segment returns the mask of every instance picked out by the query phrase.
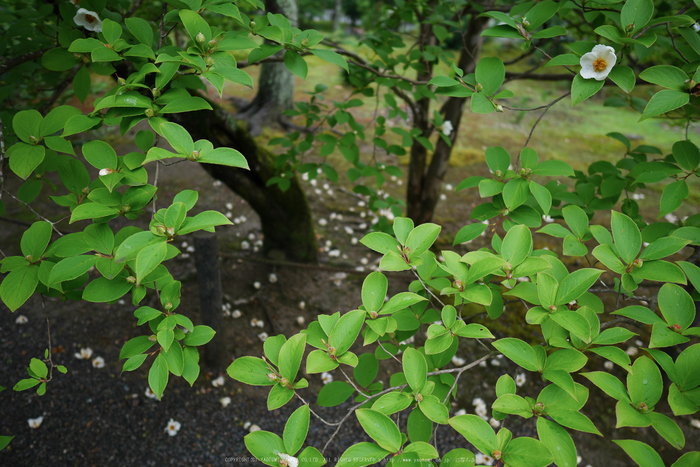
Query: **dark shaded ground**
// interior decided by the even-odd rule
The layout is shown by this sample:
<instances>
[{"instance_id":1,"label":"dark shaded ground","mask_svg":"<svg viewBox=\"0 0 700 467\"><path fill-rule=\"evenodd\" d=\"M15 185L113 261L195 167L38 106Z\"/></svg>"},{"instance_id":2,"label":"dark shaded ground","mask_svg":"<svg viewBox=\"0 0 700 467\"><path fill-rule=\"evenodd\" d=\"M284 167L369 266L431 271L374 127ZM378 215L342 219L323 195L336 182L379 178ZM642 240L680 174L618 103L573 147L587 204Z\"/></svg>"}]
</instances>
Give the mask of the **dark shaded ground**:
<instances>
[{"instance_id":1,"label":"dark shaded ground","mask_svg":"<svg viewBox=\"0 0 700 467\"><path fill-rule=\"evenodd\" d=\"M213 465L255 463L242 443L249 423L281 435L287 417L300 403L296 400L272 414L266 410L266 390L242 385L225 376L225 368L204 369L193 388L180 378L171 378L162 401L146 398L147 374L143 369L120 375L119 351L126 340L146 332L137 326L129 296L124 303L110 305L46 302L46 313L50 318L53 362L69 367L68 375L56 374L42 398L33 391L15 392L11 389L24 374L31 357L41 357L47 345L47 325L40 301L35 298L13 314L0 305L0 346L3 364L0 370L0 385L8 388L0 394L0 435L15 435L9 448L0 453L0 465L98 465L106 462L121 465ZM346 268L364 267L365 272L340 272L335 270L279 266L258 262L223 259L221 264L226 302L243 315L239 318L226 317L219 338L225 338L229 362L238 356L263 354L258 332L293 334L301 330L297 316L309 323L320 313L346 312L360 305L360 289L364 276L378 256L351 240L365 234L371 213L362 218L358 199L320 181L314 186L308 183L308 193L314 205L324 260ZM259 226L251 210L224 187L216 186L200 168L186 171L170 169L161 173L161 185L167 188L162 203L183 187L200 191L199 209L230 210L238 225L219 230L220 252L252 255L259 238ZM612 401L594 390L585 410L607 437L576 436L583 466L624 466L632 463L609 438L641 437L656 446L664 456L674 460L679 455L654 432L611 432ZM453 412L462 408L473 414L472 398L482 397L489 406L496 396L493 387L500 374L516 375L516 368L504 359L463 375ZM440 221L445 227L443 248L450 248L447 240L464 224L475 201L461 193L451 194L438 210ZM173 261L172 271L183 283L183 301L179 310L200 323L193 256L189 257ZM363 433L352 416L324 453L330 460L338 456L350 445L362 440ZM2 251L8 255L18 252L17 225L0 223ZM334 430L313 419L307 443L321 449ZM447 427L438 429L440 454L452 447L467 447L463 438ZM507 418L508 426L516 436L535 436L534 419ZM75 359L74 354L87 345L106 361L105 368L93 368L89 361ZM679 420L686 434L687 450L698 449L697 430L689 426L689 416ZM543 383L530 373L520 394L536 397ZM332 409L312 408L327 420L339 420L351 404ZM310 375L311 387L300 394L313 403L321 383L320 375ZM8 201L8 216L33 221L30 213ZM406 276L390 276L390 295L406 289ZM482 348L460 348L458 356L470 361L483 355ZM183 424L177 436L169 437L164 428L171 418ZM393 367L389 364L380 368L379 378L387 385ZM43 416L41 427L30 429L27 419ZM454 186L466 174L463 170L450 173ZM214 388L211 381L224 374L225 386ZM398 196L404 188L394 181L389 184ZM264 321L263 328L249 326L253 318ZM218 400L228 396L233 401L224 408ZM20 314L27 316L26 325L14 322ZM602 369L602 362L590 362L590 369ZM278 277L275 283L268 279L272 272ZM506 336L496 329L497 338Z\"/></svg>"}]
</instances>

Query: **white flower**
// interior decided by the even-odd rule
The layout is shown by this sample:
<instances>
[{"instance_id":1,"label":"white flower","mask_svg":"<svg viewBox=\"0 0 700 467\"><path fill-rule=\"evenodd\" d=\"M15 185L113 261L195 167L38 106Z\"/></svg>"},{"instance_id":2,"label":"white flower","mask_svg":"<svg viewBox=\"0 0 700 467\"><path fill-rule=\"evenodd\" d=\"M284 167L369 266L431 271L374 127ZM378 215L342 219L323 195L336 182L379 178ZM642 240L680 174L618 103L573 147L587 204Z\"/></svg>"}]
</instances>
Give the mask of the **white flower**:
<instances>
[{"instance_id":1,"label":"white flower","mask_svg":"<svg viewBox=\"0 0 700 467\"><path fill-rule=\"evenodd\" d=\"M472 402L472 405L476 406L485 405L485 403L483 399L478 397L476 398L474 398Z\"/></svg>"},{"instance_id":2,"label":"white flower","mask_svg":"<svg viewBox=\"0 0 700 467\"><path fill-rule=\"evenodd\" d=\"M690 423L693 427L698 428L700 429L700 420L692 418L690 422Z\"/></svg>"},{"instance_id":3,"label":"white flower","mask_svg":"<svg viewBox=\"0 0 700 467\"><path fill-rule=\"evenodd\" d=\"M449 136L453 130L453 126L451 122L452 121L447 120L441 125L437 127L438 130L446 136Z\"/></svg>"},{"instance_id":4,"label":"white flower","mask_svg":"<svg viewBox=\"0 0 700 467\"><path fill-rule=\"evenodd\" d=\"M461 409L457 411L456 411L454 415L455 417L458 416L465 415L467 413L465 409Z\"/></svg>"},{"instance_id":5,"label":"white flower","mask_svg":"<svg viewBox=\"0 0 700 467\"><path fill-rule=\"evenodd\" d=\"M271 273L270 275L269 273L268 279L270 283L276 283L278 280L278 278L275 273Z\"/></svg>"},{"instance_id":6,"label":"white flower","mask_svg":"<svg viewBox=\"0 0 700 467\"><path fill-rule=\"evenodd\" d=\"M242 314L240 310L236 309L231 314L231 316L235 319L240 318Z\"/></svg>"},{"instance_id":7,"label":"white flower","mask_svg":"<svg viewBox=\"0 0 700 467\"><path fill-rule=\"evenodd\" d=\"M105 176L110 174L111 172L112 174L112 170L108 168L104 168L99 171L99 176Z\"/></svg>"},{"instance_id":8,"label":"white flower","mask_svg":"<svg viewBox=\"0 0 700 467\"><path fill-rule=\"evenodd\" d=\"M258 281L257 281L253 283L254 288L256 289L260 289L261 285L262 284Z\"/></svg>"},{"instance_id":9,"label":"white flower","mask_svg":"<svg viewBox=\"0 0 700 467\"><path fill-rule=\"evenodd\" d=\"M490 418L489 420L489 424L494 428L498 428L499 427L501 423L497 420L494 418Z\"/></svg>"},{"instance_id":10,"label":"white flower","mask_svg":"<svg viewBox=\"0 0 700 467\"><path fill-rule=\"evenodd\" d=\"M633 193L632 195L632 199L637 200L641 200L645 199L645 195L642 193Z\"/></svg>"},{"instance_id":11,"label":"white flower","mask_svg":"<svg viewBox=\"0 0 700 467\"><path fill-rule=\"evenodd\" d=\"M232 210L233 208L233 204L229 202L230 203L226 203L225 206L227 210Z\"/></svg>"},{"instance_id":12,"label":"white flower","mask_svg":"<svg viewBox=\"0 0 700 467\"><path fill-rule=\"evenodd\" d=\"M211 383L213 387L222 387L224 384L225 383L224 378L223 376L219 376L219 377L211 381L213 382Z\"/></svg>"},{"instance_id":13,"label":"white flower","mask_svg":"<svg viewBox=\"0 0 700 467\"><path fill-rule=\"evenodd\" d=\"M298 316L296 319L297 324L302 325L306 324L305 323L305 320L303 316Z\"/></svg>"},{"instance_id":14,"label":"white flower","mask_svg":"<svg viewBox=\"0 0 700 467\"><path fill-rule=\"evenodd\" d=\"M79 353L74 354L75 358L79 359L83 359L87 360L91 358L93 354L93 350L88 347L84 347L86 348L81 348Z\"/></svg>"},{"instance_id":15,"label":"white flower","mask_svg":"<svg viewBox=\"0 0 700 467\"><path fill-rule=\"evenodd\" d=\"M19 315L16 319L16 324L24 324L28 322L28 318L27 317L23 315Z\"/></svg>"},{"instance_id":16,"label":"white flower","mask_svg":"<svg viewBox=\"0 0 700 467\"><path fill-rule=\"evenodd\" d=\"M465 364L466 362L466 360L455 355L451 360L453 364L457 366L461 366Z\"/></svg>"},{"instance_id":17,"label":"white flower","mask_svg":"<svg viewBox=\"0 0 700 467\"><path fill-rule=\"evenodd\" d=\"M612 47L599 44L594 47L592 51L583 55L580 60L581 69L580 74L585 79L593 78L598 81L603 81L609 74L616 62L615 50Z\"/></svg>"},{"instance_id":18,"label":"white flower","mask_svg":"<svg viewBox=\"0 0 700 467\"><path fill-rule=\"evenodd\" d=\"M321 226L326 226L328 222L325 218L321 218L320 220L319 218L318 224Z\"/></svg>"},{"instance_id":19,"label":"white flower","mask_svg":"<svg viewBox=\"0 0 700 467\"><path fill-rule=\"evenodd\" d=\"M258 334L258 338L263 342L269 337L267 333L266 332L262 332Z\"/></svg>"},{"instance_id":20,"label":"white flower","mask_svg":"<svg viewBox=\"0 0 700 467\"><path fill-rule=\"evenodd\" d=\"M299 308L303 310L304 308L305 310L306 303L305 305L305 301L300 301L298 305Z\"/></svg>"},{"instance_id":21,"label":"white flower","mask_svg":"<svg viewBox=\"0 0 700 467\"><path fill-rule=\"evenodd\" d=\"M253 318L250 322L251 327L257 327L262 328L264 327L264 323L263 321L256 318Z\"/></svg>"},{"instance_id":22,"label":"white flower","mask_svg":"<svg viewBox=\"0 0 700 467\"><path fill-rule=\"evenodd\" d=\"M30 428L34 429L39 428L43 421L43 415L39 417L34 419L28 419L28 424Z\"/></svg>"},{"instance_id":23,"label":"white flower","mask_svg":"<svg viewBox=\"0 0 700 467\"><path fill-rule=\"evenodd\" d=\"M611 361L607 361L604 363L604 367L609 371L613 370L614 366L614 363Z\"/></svg>"},{"instance_id":24,"label":"white flower","mask_svg":"<svg viewBox=\"0 0 700 467\"><path fill-rule=\"evenodd\" d=\"M251 422L250 421L246 421L243 426L243 428L247 430L251 426Z\"/></svg>"},{"instance_id":25,"label":"white flower","mask_svg":"<svg viewBox=\"0 0 700 467\"><path fill-rule=\"evenodd\" d=\"M102 22L99 18L97 13L80 8L77 12L73 19L77 26L81 26L90 31L98 32L102 32Z\"/></svg>"},{"instance_id":26,"label":"white flower","mask_svg":"<svg viewBox=\"0 0 700 467\"><path fill-rule=\"evenodd\" d=\"M165 429L170 436L176 436L181 427L180 423L171 418L168 423Z\"/></svg>"},{"instance_id":27,"label":"white flower","mask_svg":"<svg viewBox=\"0 0 700 467\"><path fill-rule=\"evenodd\" d=\"M250 248L250 243L248 241L244 240L241 243L241 249L246 250Z\"/></svg>"},{"instance_id":28,"label":"white flower","mask_svg":"<svg viewBox=\"0 0 700 467\"><path fill-rule=\"evenodd\" d=\"M256 431L260 431L261 429L258 425L254 424L252 425L250 425L249 430L251 433Z\"/></svg>"},{"instance_id":29,"label":"white flower","mask_svg":"<svg viewBox=\"0 0 700 467\"><path fill-rule=\"evenodd\" d=\"M158 396L154 393L150 387L147 387L145 391L145 395L147 398L154 399L158 399Z\"/></svg>"},{"instance_id":30,"label":"white flower","mask_svg":"<svg viewBox=\"0 0 700 467\"><path fill-rule=\"evenodd\" d=\"M279 466L295 467L298 467L299 463L298 459L294 457L284 453L277 453L280 458Z\"/></svg>"},{"instance_id":31,"label":"white flower","mask_svg":"<svg viewBox=\"0 0 700 467\"><path fill-rule=\"evenodd\" d=\"M104 359L102 357L98 356L92 360L92 366L95 368L103 368L105 365Z\"/></svg>"},{"instance_id":32,"label":"white flower","mask_svg":"<svg viewBox=\"0 0 700 467\"><path fill-rule=\"evenodd\" d=\"M478 465L485 465L489 466L493 465L494 460L491 456L485 455L479 452L480 453L476 453L475 458L475 464Z\"/></svg>"},{"instance_id":33,"label":"white flower","mask_svg":"<svg viewBox=\"0 0 700 467\"><path fill-rule=\"evenodd\" d=\"M478 405L480 406L476 406L475 411L476 415L480 416L483 420L488 420L488 410L486 406L484 405Z\"/></svg>"},{"instance_id":34,"label":"white flower","mask_svg":"<svg viewBox=\"0 0 700 467\"><path fill-rule=\"evenodd\" d=\"M327 372L323 372L321 375L324 385L327 384L328 384L333 381L333 378L331 373Z\"/></svg>"},{"instance_id":35,"label":"white flower","mask_svg":"<svg viewBox=\"0 0 700 467\"><path fill-rule=\"evenodd\" d=\"M339 257L340 255L340 250L338 249L334 249L330 251L329 250L328 255L331 257Z\"/></svg>"},{"instance_id":36,"label":"white flower","mask_svg":"<svg viewBox=\"0 0 700 467\"><path fill-rule=\"evenodd\" d=\"M678 217L674 215L671 213L668 214L663 217L669 222L674 224L678 222Z\"/></svg>"},{"instance_id":37,"label":"white flower","mask_svg":"<svg viewBox=\"0 0 700 467\"><path fill-rule=\"evenodd\" d=\"M220 399L219 400L219 401L223 408L227 407L232 401L230 397L224 397Z\"/></svg>"},{"instance_id":38,"label":"white flower","mask_svg":"<svg viewBox=\"0 0 700 467\"><path fill-rule=\"evenodd\" d=\"M501 364L501 362L497 359L495 358L491 360L490 363L493 366L500 366Z\"/></svg>"},{"instance_id":39,"label":"white flower","mask_svg":"<svg viewBox=\"0 0 700 467\"><path fill-rule=\"evenodd\" d=\"M526 376L524 373L520 373L516 375L515 382L517 387L521 387L525 384L526 380Z\"/></svg>"},{"instance_id":40,"label":"white flower","mask_svg":"<svg viewBox=\"0 0 700 467\"><path fill-rule=\"evenodd\" d=\"M626 350L626 353L630 356L634 356L638 354L638 348L631 346Z\"/></svg>"}]
</instances>

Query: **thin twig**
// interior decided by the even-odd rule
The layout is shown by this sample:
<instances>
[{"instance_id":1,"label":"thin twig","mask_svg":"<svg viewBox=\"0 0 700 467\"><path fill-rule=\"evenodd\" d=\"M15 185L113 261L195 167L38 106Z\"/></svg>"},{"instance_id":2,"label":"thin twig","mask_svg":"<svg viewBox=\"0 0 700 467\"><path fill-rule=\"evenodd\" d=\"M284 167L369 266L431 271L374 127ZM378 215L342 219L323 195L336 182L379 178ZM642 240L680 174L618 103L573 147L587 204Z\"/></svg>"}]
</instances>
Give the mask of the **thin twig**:
<instances>
[{"instance_id":1,"label":"thin twig","mask_svg":"<svg viewBox=\"0 0 700 467\"><path fill-rule=\"evenodd\" d=\"M522 149L518 154L516 161L516 168L520 163L520 152L527 147L536 128L542 119L546 114L551 107L558 102L571 94L570 91L563 95L548 104L531 129L527 139Z\"/></svg>"},{"instance_id":2,"label":"thin twig","mask_svg":"<svg viewBox=\"0 0 700 467\"><path fill-rule=\"evenodd\" d=\"M424 289L443 307L445 306L443 302L431 291L423 281L419 274L414 270L416 269L412 269L413 274L417 277Z\"/></svg>"},{"instance_id":3,"label":"thin twig","mask_svg":"<svg viewBox=\"0 0 700 467\"><path fill-rule=\"evenodd\" d=\"M365 394L361 389L357 387L353 380L345 373L341 366L337 367L345 377L346 379L358 393L364 397L369 397L369 395Z\"/></svg>"},{"instance_id":4,"label":"thin twig","mask_svg":"<svg viewBox=\"0 0 700 467\"><path fill-rule=\"evenodd\" d=\"M396 356L391 353L382 345L381 341L377 340L377 344L389 355L397 362L401 365L402 365L402 363Z\"/></svg>"},{"instance_id":5,"label":"thin twig","mask_svg":"<svg viewBox=\"0 0 700 467\"><path fill-rule=\"evenodd\" d=\"M53 222L48 219L40 214L36 211L27 203L19 199L10 192L4 188L1 190L6 193L16 201L22 204L29 209L32 213L36 215L38 219L42 220L49 223L54 231L60 236L63 236L64 234L58 230L55 226L56 223Z\"/></svg>"},{"instance_id":6,"label":"thin twig","mask_svg":"<svg viewBox=\"0 0 700 467\"><path fill-rule=\"evenodd\" d=\"M5 150L4 127L1 117L0 119L0 200L2 200L2 194L4 186L4 171L3 173Z\"/></svg>"}]
</instances>

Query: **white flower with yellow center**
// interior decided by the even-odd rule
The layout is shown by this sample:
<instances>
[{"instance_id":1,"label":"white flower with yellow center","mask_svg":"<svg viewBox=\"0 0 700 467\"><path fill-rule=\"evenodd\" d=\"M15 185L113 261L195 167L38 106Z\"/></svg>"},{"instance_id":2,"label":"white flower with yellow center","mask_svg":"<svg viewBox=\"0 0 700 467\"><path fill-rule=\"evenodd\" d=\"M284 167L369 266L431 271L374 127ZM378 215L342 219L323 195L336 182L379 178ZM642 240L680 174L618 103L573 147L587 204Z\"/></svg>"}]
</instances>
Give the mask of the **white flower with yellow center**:
<instances>
[{"instance_id":1,"label":"white flower with yellow center","mask_svg":"<svg viewBox=\"0 0 700 467\"><path fill-rule=\"evenodd\" d=\"M91 358L93 354L93 350L92 349L88 347L83 347L85 348L81 348L79 353L74 354L75 358L87 360Z\"/></svg>"},{"instance_id":2,"label":"white flower with yellow center","mask_svg":"<svg viewBox=\"0 0 700 467\"><path fill-rule=\"evenodd\" d=\"M99 18L97 13L88 10L83 8L79 8L77 12L73 19L77 26L81 26L90 31L98 32L102 32L102 22Z\"/></svg>"},{"instance_id":3,"label":"white flower with yellow center","mask_svg":"<svg viewBox=\"0 0 700 467\"><path fill-rule=\"evenodd\" d=\"M277 453L280 458L279 465L282 467L298 467L299 463L298 459L285 453Z\"/></svg>"},{"instance_id":4,"label":"white flower with yellow center","mask_svg":"<svg viewBox=\"0 0 700 467\"><path fill-rule=\"evenodd\" d=\"M43 421L43 415L39 417L34 419L28 419L28 424L30 428L34 429L39 428Z\"/></svg>"},{"instance_id":5,"label":"white flower with yellow center","mask_svg":"<svg viewBox=\"0 0 700 467\"><path fill-rule=\"evenodd\" d=\"M581 67L580 74L584 79L588 79L592 78L598 81L603 81L609 74L615 64L617 59L615 51L612 47L598 44L594 47L592 51L583 55L580 60Z\"/></svg>"},{"instance_id":6,"label":"white flower with yellow center","mask_svg":"<svg viewBox=\"0 0 700 467\"><path fill-rule=\"evenodd\" d=\"M181 427L180 423L171 418L168 423L165 429L169 436L176 436Z\"/></svg>"},{"instance_id":7,"label":"white flower with yellow center","mask_svg":"<svg viewBox=\"0 0 700 467\"><path fill-rule=\"evenodd\" d=\"M98 356L92 360L92 366L95 368L103 368L105 365L104 359L102 357Z\"/></svg>"}]
</instances>

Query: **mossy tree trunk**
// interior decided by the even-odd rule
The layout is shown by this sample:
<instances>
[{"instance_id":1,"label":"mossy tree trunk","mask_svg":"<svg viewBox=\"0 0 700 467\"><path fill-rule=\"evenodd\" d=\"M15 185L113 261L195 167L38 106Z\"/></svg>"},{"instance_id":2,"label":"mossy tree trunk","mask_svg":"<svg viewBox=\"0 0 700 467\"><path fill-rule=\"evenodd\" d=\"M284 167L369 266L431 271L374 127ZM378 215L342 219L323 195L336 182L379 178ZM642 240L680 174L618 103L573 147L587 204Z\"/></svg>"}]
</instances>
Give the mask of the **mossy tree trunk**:
<instances>
[{"instance_id":1,"label":"mossy tree trunk","mask_svg":"<svg viewBox=\"0 0 700 467\"><path fill-rule=\"evenodd\" d=\"M267 182L276 175L275 164L276 156L265 148L258 145L246 127L245 123L229 115L220 107L213 105L214 110L179 114L175 120L190 132L194 140L207 139L216 147L229 147L237 150L243 154L248 162L250 170L246 170L225 166L202 164L203 168L214 178L221 181L233 191L247 201L260 217L263 235L263 250L267 252L278 250L284 252L286 257L291 260L306 262L316 262L318 249L310 206L298 178L292 178L290 188L283 192L275 185L267 187Z\"/></svg>"},{"instance_id":2,"label":"mossy tree trunk","mask_svg":"<svg viewBox=\"0 0 700 467\"><path fill-rule=\"evenodd\" d=\"M429 164L427 151L420 143L414 141L411 151L407 189L407 215L413 220L416 225L431 221L439 198L440 185L447 170L453 146L456 140L462 115L467 98L459 97L450 97L441 108L443 119L452 123L454 129L449 136L450 146L439 137ZM481 34L489 18L472 14L463 37L463 46L458 64L459 68L463 70L464 75L474 72L480 55L482 42ZM415 124L425 137L429 124L430 111L423 98L416 103L416 111ZM418 80L428 80L432 77L431 73L423 76L419 73Z\"/></svg>"}]
</instances>

